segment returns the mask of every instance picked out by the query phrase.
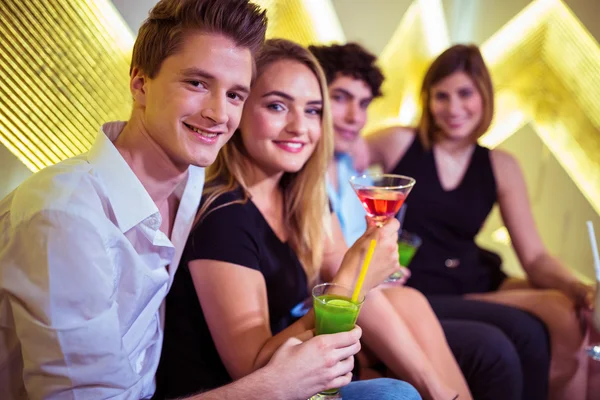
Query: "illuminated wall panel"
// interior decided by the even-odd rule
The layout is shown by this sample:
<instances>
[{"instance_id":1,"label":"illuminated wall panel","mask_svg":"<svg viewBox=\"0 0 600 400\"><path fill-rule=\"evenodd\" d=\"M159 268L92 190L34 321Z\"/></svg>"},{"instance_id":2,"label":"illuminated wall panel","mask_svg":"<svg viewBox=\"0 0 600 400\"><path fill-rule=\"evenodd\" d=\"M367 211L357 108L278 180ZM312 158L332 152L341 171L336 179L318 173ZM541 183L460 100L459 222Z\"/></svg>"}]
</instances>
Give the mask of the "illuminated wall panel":
<instances>
[{"instance_id":1,"label":"illuminated wall panel","mask_svg":"<svg viewBox=\"0 0 600 400\"><path fill-rule=\"evenodd\" d=\"M34 171L87 150L100 126L104 121L127 118L131 103L128 88L128 75L130 56L133 41L132 36L108 0L2 0L0 4L0 68L2 75L0 82L0 141L30 169Z\"/></svg>"},{"instance_id":2,"label":"illuminated wall panel","mask_svg":"<svg viewBox=\"0 0 600 400\"><path fill-rule=\"evenodd\" d=\"M267 33L267 37L272 38L276 37L292 40L305 46L317 43L345 42L345 37L336 13L330 0L255 0L261 7L266 8L269 21Z\"/></svg>"},{"instance_id":3,"label":"illuminated wall panel","mask_svg":"<svg viewBox=\"0 0 600 400\"><path fill-rule=\"evenodd\" d=\"M414 123L418 113L418 100L421 82L426 70L432 59L449 45L449 40L441 0L415 0L404 15L398 27L379 58L379 63L386 77L382 89L385 97L375 100L369 110L369 122L365 130L369 131L391 124L401 124L405 125Z\"/></svg>"},{"instance_id":4,"label":"illuminated wall panel","mask_svg":"<svg viewBox=\"0 0 600 400\"><path fill-rule=\"evenodd\" d=\"M490 67L497 91L512 99L500 105L495 117L495 125L482 140L485 145L495 146L517 131L520 126L507 124L506 115L516 115L521 124L531 120L534 129L596 211L600 212L600 120L600 46L561 0L536 0L509 22L482 47L483 54Z\"/></svg>"}]
</instances>

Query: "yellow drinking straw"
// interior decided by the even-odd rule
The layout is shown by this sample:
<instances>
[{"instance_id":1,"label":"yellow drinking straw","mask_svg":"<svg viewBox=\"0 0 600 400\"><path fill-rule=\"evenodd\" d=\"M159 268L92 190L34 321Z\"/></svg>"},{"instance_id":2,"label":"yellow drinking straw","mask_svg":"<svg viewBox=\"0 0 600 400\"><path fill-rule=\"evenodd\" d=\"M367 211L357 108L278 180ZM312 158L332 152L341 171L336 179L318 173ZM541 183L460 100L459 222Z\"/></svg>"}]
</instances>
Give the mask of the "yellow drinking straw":
<instances>
[{"instance_id":1,"label":"yellow drinking straw","mask_svg":"<svg viewBox=\"0 0 600 400\"><path fill-rule=\"evenodd\" d=\"M351 300L356 303L365 279L375 248L376 244L376 240L372 239L369 246L357 281Z\"/></svg>"}]
</instances>

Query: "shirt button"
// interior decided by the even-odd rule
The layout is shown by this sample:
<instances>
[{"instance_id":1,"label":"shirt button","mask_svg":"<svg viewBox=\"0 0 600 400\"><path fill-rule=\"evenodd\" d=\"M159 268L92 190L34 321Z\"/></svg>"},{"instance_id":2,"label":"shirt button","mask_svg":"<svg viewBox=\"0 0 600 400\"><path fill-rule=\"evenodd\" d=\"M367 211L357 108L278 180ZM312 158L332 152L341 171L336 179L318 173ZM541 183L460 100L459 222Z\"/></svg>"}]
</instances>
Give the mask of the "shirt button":
<instances>
[{"instance_id":1,"label":"shirt button","mask_svg":"<svg viewBox=\"0 0 600 400\"><path fill-rule=\"evenodd\" d=\"M149 226L153 229L158 229L160 225L160 222L157 216L151 216L148 220Z\"/></svg>"},{"instance_id":2,"label":"shirt button","mask_svg":"<svg viewBox=\"0 0 600 400\"><path fill-rule=\"evenodd\" d=\"M458 259L447 259L445 262L445 266L448 268L455 268L459 266L460 264L460 260Z\"/></svg>"}]
</instances>

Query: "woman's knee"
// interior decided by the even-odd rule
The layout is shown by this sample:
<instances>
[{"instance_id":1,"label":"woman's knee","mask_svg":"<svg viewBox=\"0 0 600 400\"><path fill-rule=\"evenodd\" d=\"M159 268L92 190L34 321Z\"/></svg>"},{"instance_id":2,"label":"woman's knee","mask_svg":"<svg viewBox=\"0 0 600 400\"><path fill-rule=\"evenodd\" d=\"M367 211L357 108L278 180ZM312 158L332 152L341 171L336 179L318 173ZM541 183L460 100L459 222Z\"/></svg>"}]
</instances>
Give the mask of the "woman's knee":
<instances>
[{"instance_id":1,"label":"woman's knee","mask_svg":"<svg viewBox=\"0 0 600 400\"><path fill-rule=\"evenodd\" d=\"M419 291L413 288L403 286L384 289L384 294L394 303L403 307L409 306L413 309L424 310L428 310L432 312L430 304L426 297Z\"/></svg>"},{"instance_id":2,"label":"woman's knee","mask_svg":"<svg viewBox=\"0 0 600 400\"><path fill-rule=\"evenodd\" d=\"M574 321L577 317L575 302L563 293L557 290L538 290L538 299L537 303L548 311L549 314L555 316L556 319L564 319Z\"/></svg>"},{"instance_id":3,"label":"woman's knee","mask_svg":"<svg viewBox=\"0 0 600 400\"><path fill-rule=\"evenodd\" d=\"M548 330L548 332L563 343L571 343L578 347L583 337L581 319L576 307L573 301L563 293L556 290L538 290L536 305L532 308L532 313L538 316L543 322Z\"/></svg>"}]
</instances>

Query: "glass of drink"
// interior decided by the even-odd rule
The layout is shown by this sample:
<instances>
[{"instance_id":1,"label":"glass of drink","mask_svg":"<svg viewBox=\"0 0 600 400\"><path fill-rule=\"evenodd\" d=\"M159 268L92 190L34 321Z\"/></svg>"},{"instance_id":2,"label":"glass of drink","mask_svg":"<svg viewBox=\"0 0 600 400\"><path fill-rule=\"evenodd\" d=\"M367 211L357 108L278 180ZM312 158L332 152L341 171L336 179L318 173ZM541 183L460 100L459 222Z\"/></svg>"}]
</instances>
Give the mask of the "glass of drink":
<instances>
[{"instance_id":1,"label":"glass of drink","mask_svg":"<svg viewBox=\"0 0 600 400\"><path fill-rule=\"evenodd\" d=\"M600 282L597 282L596 287L596 294L594 308L591 320L592 324L592 329L595 328L600 333ZM595 345L589 346L586 350L589 356L595 360L600 362L600 343Z\"/></svg>"},{"instance_id":2,"label":"glass of drink","mask_svg":"<svg viewBox=\"0 0 600 400\"><path fill-rule=\"evenodd\" d=\"M350 183L360 200L369 218L375 221L378 226L382 226L384 222L396 215L402 206L406 198L412 189L415 183L414 179L406 176L389 174L366 174L359 176L354 176L350 178Z\"/></svg>"},{"instance_id":3,"label":"glass of drink","mask_svg":"<svg viewBox=\"0 0 600 400\"><path fill-rule=\"evenodd\" d=\"M398 242L399 264L407 269L409 265L416 252L421 245L422 241L418 235L410 233L403 229L399 234ZM389 282L393 282L398 280L402 278L402 272L397 272L389 276L389 278L385 281Z\"/></svg>"},{"instance_id":4,"label":"glass of drink","mask_svg":"<svg viewBox=\"0 0 600 400\"><path fill-rule=\"evenodd\" d=\"M402 206L406 198L416 183L415 179L406 176L390 174L365 174L360 176L354 176L349 179L350 183L360 200L369 218L373 220L378 226L382 226L388 219L395 217ZM391 275L385 282L393 282L399 280L402 275L400 271Z\"/></svg>"},{"instance_id":5,"label":"glass of drink","mask_svg":"<svg viewBox=\"0 0 600 400\"><path fill-rule=\"evenodd\" d=\"M316 335L336 333L350 331L354 328L361 307L366 296L361 295L356 302L351 300L354 289L340 285L331 283L324 283L314 287L312 292L315 317L315 327ZM311 400L337 399L341 399L338 388L334 388L320 393L312 397Z\"/></svg>"}]
</instances>

